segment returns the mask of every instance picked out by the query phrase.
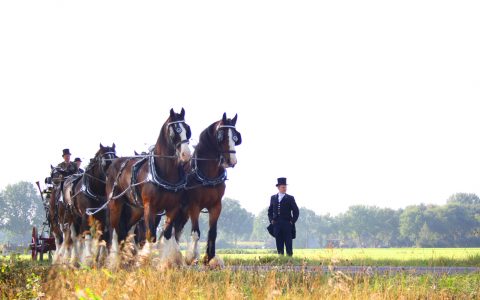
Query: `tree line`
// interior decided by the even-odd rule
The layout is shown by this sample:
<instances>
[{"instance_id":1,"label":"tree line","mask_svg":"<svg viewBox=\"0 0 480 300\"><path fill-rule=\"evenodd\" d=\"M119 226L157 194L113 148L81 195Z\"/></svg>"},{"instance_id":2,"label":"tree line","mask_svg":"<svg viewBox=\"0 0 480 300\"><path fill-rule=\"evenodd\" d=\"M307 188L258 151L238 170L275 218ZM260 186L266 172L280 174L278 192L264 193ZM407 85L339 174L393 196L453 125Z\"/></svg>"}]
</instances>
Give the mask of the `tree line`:
<instances>
[{"instance_id":1,"label":"tree line","mask_svg":"<svg viewBox=\"0 0 480 300\"><path fill-rule=\"evenodd\" d=\"M449 197L444 205L428 205L424 204L414 205L401 209L382 208L374 206L357 205L349 207L347 211L336 216L327 214L319 215L307 208L300 208L300 218L296 224L297 236L293 244L297 248L340 247L480 247L480 198L474 194L458 193ZM38 192L33 184L26 182L20 182L9 186L0 192L0 243L4 242L29 243L32 226L41 226L46 217ZM274 240L265 229L268 224L267 206L256 216L242 207L238 200L223 198L222 203L222 212L218 224L217 248L250 247L274 247ZM200 218L201 241L205 241L208 231L208 214L202 214ZM188 241L191 226L187 223L181 241Z\"/></svg>"}]
</instances>

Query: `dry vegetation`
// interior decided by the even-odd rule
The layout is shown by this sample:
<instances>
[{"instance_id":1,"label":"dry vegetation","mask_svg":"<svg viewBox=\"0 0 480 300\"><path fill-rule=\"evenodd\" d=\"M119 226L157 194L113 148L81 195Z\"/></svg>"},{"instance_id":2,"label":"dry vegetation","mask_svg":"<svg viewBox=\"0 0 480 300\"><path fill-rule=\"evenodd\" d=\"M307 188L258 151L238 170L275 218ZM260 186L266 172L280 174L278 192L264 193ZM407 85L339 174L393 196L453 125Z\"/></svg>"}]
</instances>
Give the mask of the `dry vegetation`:
<instances>
[{"instance_id":1,"label":"dry vegetation","mask_svg":"<svg viewBox=\"0 0 480 300\"><path fill-rule=\"evenodd\" d=\"M115 272L102 268L85 268L75 269L64 267L54 267L25 260L11 258L0 260L0 298L13 299L139 299L289 299L417 299L421 298L436 299L458 298L463 299L480 299L480 274L456 275L425 275L417 276L404 274L392 275L364 275L352 276L338 272L332 272L328 274L308 272L293 272L276 269L269 271L252 271L208 270L202 267L194 267L158 270L158 268L148 267L124 269Z\"/></svg>"},{"instance_id":2,"label":"dry vegetation","mask_svg":"<svg viewBox=\"0 0 480 300\"><path fill-rule=\"evenodd\" d=\"M480 298L480 275L462 275L437 277L433 276L415 276L399 275L391 277L387 276L361 276L353 277L340 273L334 273L330 275L312 273L271 271L267 272L233 272L228 270L218 271L210 271L194 269L168 270L160 272L151 268L113 273L106 270L74 270L52 271L48 280L44 285L46 298L53 299L81 298L86 299L225 299L251 299L294 298L319 299L329 298L338 299L409 299L426 298L433 299L458 298Z\"/></svg>"}]
</instances>

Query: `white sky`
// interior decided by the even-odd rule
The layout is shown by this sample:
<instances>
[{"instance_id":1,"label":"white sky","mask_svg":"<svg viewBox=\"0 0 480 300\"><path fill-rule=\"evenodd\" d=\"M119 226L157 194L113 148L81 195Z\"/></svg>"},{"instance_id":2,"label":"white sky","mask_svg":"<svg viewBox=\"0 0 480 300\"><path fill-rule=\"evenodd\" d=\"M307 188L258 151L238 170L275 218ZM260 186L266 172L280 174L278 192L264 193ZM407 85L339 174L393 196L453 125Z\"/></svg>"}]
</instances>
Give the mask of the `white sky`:
<instances>
[{"instance_id":1,"label":"white sky","mask_svg":"<svg viewBox=\"0 0 480 300\"><path fill-rule=\"evenodd\" d=\"M0 1L0 129L0 187L22 180L34 182L48 176L49 165L61 162L61 150L67 147L86 164L98 149L98 144L116 143L118 155L129 155L153 145L170 109L186 109L186 121L191 126L195 144L200 132L226 112L230 118L238 113L237 129L242 133L243 144L237 148L238 165L229 171L226 196L238 199L243 207L256 213L268 205L270 195L276 192L276 177L288 177L288 192L296 197L298 204L314 210L319 214L344 212L350 205L361 204L396 208L419 203L444 203L448 196L457 192L480 193L480 144L479 140L480 68L480 1L260 1Z\"/></svg>"}]
</instances>

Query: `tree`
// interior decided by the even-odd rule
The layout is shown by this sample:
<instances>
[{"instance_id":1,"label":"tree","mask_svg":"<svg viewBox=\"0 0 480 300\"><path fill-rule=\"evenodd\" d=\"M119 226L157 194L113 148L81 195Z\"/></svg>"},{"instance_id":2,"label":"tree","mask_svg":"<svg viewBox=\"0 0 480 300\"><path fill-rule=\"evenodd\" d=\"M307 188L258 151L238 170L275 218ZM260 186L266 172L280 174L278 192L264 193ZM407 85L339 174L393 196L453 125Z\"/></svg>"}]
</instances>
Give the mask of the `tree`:
<instances>
[{"instance_id":1,"label":"tree","mask_svg":"<svg viewBox=\"0 0 480 300\"><path fill-rule=\"evenodd\" d=\"M254 220L252 234L250 238L251 240L256 241L263 241L267 243L269 240L271 244L272 237L269 234L266 228L267 227L269 223L268 216L268 207L266 207L257 215L256 215Z\"/></svg>"},{"instance_id":2,"label":"tree","mask_svg":"<svg viewBox=\"0 0 480 300\"><path fill-rule=\"evenodd\" d=\"M321 239L320 234L321 221L320 217L316 215L314 211L301 207L299 211L299 218L296 224L296 238L293 242L295 247L302 248L318 247Z\"/></svg>"},{"instance_id":3,"label":"tree","mask_svg":"<svg viewBox=\"0 0 480 300\"><path fill-rule=\"evenodd\" d=\"M381 225L377 221L376 217L378 209L377 207L370 207L362 205L355 205L357 206L352 206L347 210L348 211L339 217L342 219L343 226L343 230L346 236L352 237L350 238L355 241L357 246L364 247L371 245L375 246L376 242L375 237L380 229Z\"/></svg>"},{"instance_id":4,"label":"tree","mask_svg":"<svg viewBox=\"0 0 480 300\"><path fill-rule=\"evenodd\" d=\"M454 203L462 204L467 205L473 205L479 207L480 205L480 198L475 194L461 193L457 193L450 196L447 200L447 204Z\"/></svg>"},{"instance_id":5,"label":"tree","mask_svg":"<svg viewBox=\"0 0 480 300\"><path fill-rule=\"evenodd\" d=\"M228 199L230 198L224 198L222 201L222 211L218 223L218 230L220 234L223 239L230 242L234 242L235 246L237 245L237 241L240 239L246 240L250 237L253 229L254 215L243 208L241 206L238 200Z\"/></svg>"},{"instance_id":6,"label":"tree","mask_svg":"<svg viewBox=\"0 0 480 300\"><path fill-rule=\"evenodd\" d=\"M405 209L400 216L400 232L401 236L409 241L411 245L415 245L419 237L419 233L423 226L426 221L424 213L428 208L423 204L420 205L409 206L405 208Z\"/></svg>"},{"instance_id":7,"label":"tree","mask_svg":"<svg viewBox=\"0 0 480 300\"><path fill-rule=\"evenodd\" d=\"M238 240L248 240L252 232L254 219L254 215L241 207L239 201L227 198L222 199L222 211L218 220L217 227L217 239L216 243L217 247L228 247L232 244L237 244ZM201 233L200 240L202 242L207 240L209 227L209 213L200 213L199 222L199 228ZM190 242L191 226L191 221L189 220L185 225L182 236L182 241L186 241Z\"/></svg>"},{"instance_id":8,"label":"tree","mask_svg":"<svg viewBox=\"0 0 480 300\"><path fill-rule=\"evenodd\" d=\"M480 222L476 219L474 211L469 207L472 205L464 205L454 202L442 207L439 213L440 217L445 223L445 234L449 237L451 241L449 246L476 246L480 245L480 239L473 237L471 232L480 227Z\"/></svg>"},{"instance_id":9,"label":"tree","mask_svg":"<svg viewBox=\"0 0 480 300\"><path fill-rule=\"evenodd\" d=\"M44 209L42 203L34 185L28 182L23 181L12 185L8 185L0 194L0 207L2 208L0 211L0 219L1 229L6 231L11 234L12 238L17 242L26 242L30 240L28 238L31 234L33 226L41 226L45 217Z\"/></svg>"},{"instance_id":10,"label":"tree","mask_svg":"<svg viewBox=\"0 0 480 300\"><path fill-rule=\"evenodd\" d=\"M400 218L401 210L395 210L388 208L382 208L376 210L375 215L376 230L375 235L376 243L384 247L390 247L395 246L400 244L399 235L399 222Z\"/></svg>"},{"instance_id":11,"label":"tree","mask_svg":"<svg viewBox=\"0 0 480 300\"><path fill-rule=\"evenodd\" d=\"M418 238L416 244L417 247L436 247L438 243L439 237L437 233L431 231L429 227L425 221L419 233Z\"/></svg>"}]
</instances>

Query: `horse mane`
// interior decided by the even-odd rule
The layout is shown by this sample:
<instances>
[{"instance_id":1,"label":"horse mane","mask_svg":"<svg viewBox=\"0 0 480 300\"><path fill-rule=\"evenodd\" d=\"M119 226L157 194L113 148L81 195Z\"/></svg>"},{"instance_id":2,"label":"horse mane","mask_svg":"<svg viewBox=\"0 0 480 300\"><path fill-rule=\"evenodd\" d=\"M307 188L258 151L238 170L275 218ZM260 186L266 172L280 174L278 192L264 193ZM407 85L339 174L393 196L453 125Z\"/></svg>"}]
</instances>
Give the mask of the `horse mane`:
<instances>
[{"instance_id":1,"label":"horse mane","mask_svg":"<svg viewBox=\"0 0 480 300\"><path fill-rule=\"evenodd\" d=\"M94 166L96 162L95 158L98 156L101 150L100 148L96 153L95 152L94 158L91 158L88 164L85 168L85 171L89 170L94 167Z\"/></svg>"},{"instance_id":2,"label":"horse mane","mask_svg":"<svg viewBox=\"0 0 480 300\"><path fill-rule=\"evenodd\" d=\"M168 133L166 124L168 124L168 122L171 122L171 117L169 116L163 124L160 130L160 133L158 137L157 142L155 146L154 151L155 151L158 145L165 145L167 146L167 150L170 146L170 144L167 139Z\"/></svg>"},{"instance_id":3,"label":"horse mane","mask_svg":"<svg viewBox=\"0 0 480 300\"><path fill-rule=\"evenodd\" d=\"M101 155L102 148L100 148L95 154L93 158L91 158L88 164L85 168L85 171L89 170L94 167L97 162L96 158L100 155ZM106 152L115 151L113 147L108 146L104 146L103 149L104 150L106 150Z\"/></svg>"},{"instance_id":4,"label":"horse mane","mask_svg":"<svg viewBox=\"0 0 480 300\"><path fill-rule=\"evenodd\" d=\"M215 129L221 121L216 121L209 126L201 132L198 143L196 146L195 151L206 152L217 152L216 144Z\"/></svg>"},{"instance_id":5,"label":"horse mane","mask_svg":"<svg viewBox=\"0 0 480 300\"><path fill-rule=\"evenodd\" d=\"M95 159L93 158L91 158L88 165L85 167L85 171L86 171L94 167L95 161Z\"/></svg>"}]
</instances>

